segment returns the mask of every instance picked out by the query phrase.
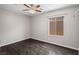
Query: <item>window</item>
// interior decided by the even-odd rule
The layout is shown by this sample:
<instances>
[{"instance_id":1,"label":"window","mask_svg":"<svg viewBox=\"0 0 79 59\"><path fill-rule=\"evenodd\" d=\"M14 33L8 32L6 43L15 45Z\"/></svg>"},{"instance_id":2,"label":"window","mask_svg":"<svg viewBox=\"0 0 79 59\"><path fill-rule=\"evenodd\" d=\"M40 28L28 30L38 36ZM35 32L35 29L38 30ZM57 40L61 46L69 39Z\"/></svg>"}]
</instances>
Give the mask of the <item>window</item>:
<instances>
[{"instance_id":1,"label":"window","mask_svg":"<svg viewBox=\"0 0 79 59\"><path fill-rule=\"evenodd\" d=\"M63 19L64 17L62 15L61 17L57 17L51 18L49 20L49 35L64 35L63 30Z\"/></svg>"}]
</instances>

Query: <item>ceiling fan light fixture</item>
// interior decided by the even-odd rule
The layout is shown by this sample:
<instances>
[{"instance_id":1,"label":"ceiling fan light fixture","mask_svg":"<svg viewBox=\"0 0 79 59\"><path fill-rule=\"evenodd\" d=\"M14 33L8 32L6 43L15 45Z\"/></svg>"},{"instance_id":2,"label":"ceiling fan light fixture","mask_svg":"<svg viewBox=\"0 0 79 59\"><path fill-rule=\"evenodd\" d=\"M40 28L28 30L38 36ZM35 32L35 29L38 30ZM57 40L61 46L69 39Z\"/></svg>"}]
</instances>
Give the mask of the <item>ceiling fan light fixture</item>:
<instances>
[{"instance_id":1,"label":"ceiling fan light fixture","mask_svg":"<svg viewBox=\"0 0 79 59\"><path fill-rule=\"evenodd\" d=\"M27 11L32 14L36 13L36 11L32 10Z\"/></svg>"}]
</instances>

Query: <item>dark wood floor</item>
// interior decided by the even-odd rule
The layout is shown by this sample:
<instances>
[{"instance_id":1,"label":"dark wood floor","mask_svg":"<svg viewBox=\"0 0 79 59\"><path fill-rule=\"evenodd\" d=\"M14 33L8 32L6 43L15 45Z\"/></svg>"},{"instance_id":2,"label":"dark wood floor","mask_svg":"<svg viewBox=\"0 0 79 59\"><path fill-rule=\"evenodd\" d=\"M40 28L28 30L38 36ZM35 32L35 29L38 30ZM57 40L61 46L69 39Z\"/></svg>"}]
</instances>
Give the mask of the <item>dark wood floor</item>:
<instances>
[{"instance_id":1,"label":"dark wood floor","mask_svg":"<svg viewBox=\"0 0 79 59\"><path fill-rule=\"evenodd\" d=\"M0 55L78 55L78 51L73 50L61 47L51 44L44 42L38 41L33 39L29 39L27 40L26 40L12 44L5 46L1 47L0 50Z\"/></svg>"}]
</instances>

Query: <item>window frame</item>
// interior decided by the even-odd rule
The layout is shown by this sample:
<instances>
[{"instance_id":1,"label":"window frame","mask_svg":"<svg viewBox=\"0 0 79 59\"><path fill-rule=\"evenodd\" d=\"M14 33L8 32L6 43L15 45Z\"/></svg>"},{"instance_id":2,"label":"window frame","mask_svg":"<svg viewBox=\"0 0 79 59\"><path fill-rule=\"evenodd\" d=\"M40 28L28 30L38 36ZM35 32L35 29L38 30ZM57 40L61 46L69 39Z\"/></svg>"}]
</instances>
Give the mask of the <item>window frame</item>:
<instances>
[{"instance_id":1,"label":"window frame","mask_svg":"<svg viewBox=\"0 0 79 59\"><path fill-rule=\"evenodd\" d=\"M55 17L49 18L48 21L48 36L64 36L64 21L64 16L56 16ZM56 22L57 24L56 19L56 17L62 17L63 17L63 19L61 20L57 20L59 21L63 21L63 35L58 35L57 32L57 27L56 29L57 25ZM52 35L54 34L50 34L50 19L53 19L51 18L55 18L55 32L56 34Z\"/></svg>"}]
</instances>

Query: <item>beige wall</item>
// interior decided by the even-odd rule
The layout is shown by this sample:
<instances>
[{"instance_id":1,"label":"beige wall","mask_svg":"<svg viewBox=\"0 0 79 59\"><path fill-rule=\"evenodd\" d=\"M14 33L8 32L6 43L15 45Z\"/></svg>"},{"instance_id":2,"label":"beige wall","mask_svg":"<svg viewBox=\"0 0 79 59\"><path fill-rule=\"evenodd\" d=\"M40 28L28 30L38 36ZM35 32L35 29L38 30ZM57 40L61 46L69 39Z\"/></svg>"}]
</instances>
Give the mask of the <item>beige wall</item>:
<instances>
[{"instance_id":1,"label":"beige wall","mask_svg":"<svg viewBox=\"0 0 79 59\"><path fill-rule=\"evenodd\" d=\"M29 38L30 38L30 18L27 16L17 13L12 12L7 10L1 9L0 10L0 46L1 46L13 43L19 41Z\"/></svg>"},{"instance_id":2,"label":"beige wall","mask_svg":"<svg viewBox=\"0 0 79 59\"><path fill-rule=\"evenodd\" d=\"M74 49L78 49L79 35L79 19L78 12L75 14L78 15L74 17L73 15L75 11L78 7L73 7L69 8L63 9L53 11L43 14L36 16L32 18L32 25L33 23L32 28L32 38L39 40L48 42L54 44L55 44L66 47ZM50 19L47 19L54 16L65 16L64 19L64 36L48 36L48 20Z\"/></svg>"}]
</instances>

